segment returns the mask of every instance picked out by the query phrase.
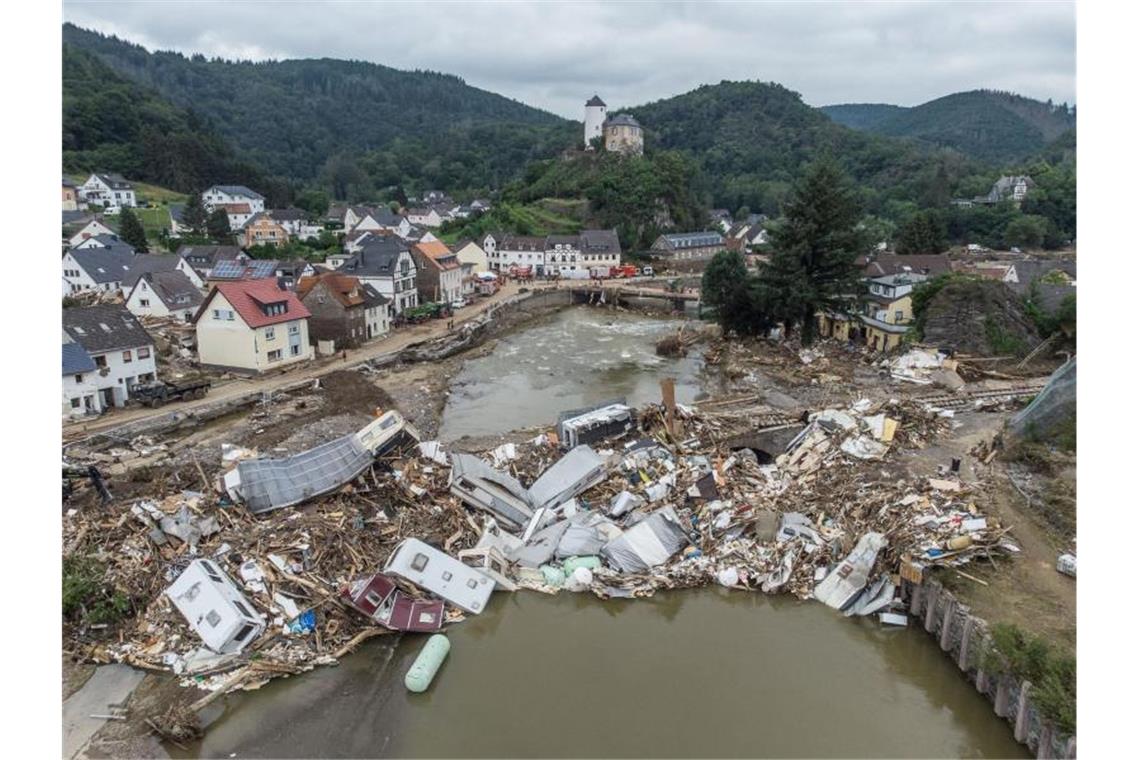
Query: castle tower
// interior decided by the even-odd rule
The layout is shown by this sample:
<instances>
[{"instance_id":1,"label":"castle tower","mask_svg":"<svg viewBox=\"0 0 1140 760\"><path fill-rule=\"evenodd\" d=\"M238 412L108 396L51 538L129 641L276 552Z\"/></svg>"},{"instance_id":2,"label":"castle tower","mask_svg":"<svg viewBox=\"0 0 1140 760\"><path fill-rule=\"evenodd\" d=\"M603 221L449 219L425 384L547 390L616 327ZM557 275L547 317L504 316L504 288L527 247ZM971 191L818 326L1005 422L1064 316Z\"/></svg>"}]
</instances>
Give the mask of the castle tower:
<instances>
[{"instance_id":1,"label":"castle tower","mask_svg":"<svg viewBox=\"0 0 1140 760\"><path fill-rule=\"evenodd\" d=\"M602 127L606 119L606 105L596 94L585 104L584 137L585 148L589 148L591 140L597 137L602 137Z\"/></svg>"}]
</instances>

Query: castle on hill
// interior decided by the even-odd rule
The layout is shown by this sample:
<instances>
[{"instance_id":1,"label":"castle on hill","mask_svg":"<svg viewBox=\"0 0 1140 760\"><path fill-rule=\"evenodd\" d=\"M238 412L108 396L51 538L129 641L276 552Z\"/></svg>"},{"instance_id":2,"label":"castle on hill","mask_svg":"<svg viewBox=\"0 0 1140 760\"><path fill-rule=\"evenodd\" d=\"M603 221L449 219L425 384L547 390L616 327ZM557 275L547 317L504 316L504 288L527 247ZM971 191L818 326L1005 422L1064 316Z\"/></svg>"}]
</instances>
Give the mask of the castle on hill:
<instances>
[{"instance_id":1,"label":"castle on hill","mask_svg":"<svg viewBox=\"0 0 1140 760\"><path fill-rule=\"evenodd\" d=\"M601 137L604 150L629 155L642 155L644 147L643 131L641 126L631 114L619 114L612 117L608 117L606 105L596 93L585 105L584 130L584 145L587 150L593 149L592 140Z\"/></svg>"}]
</instances>

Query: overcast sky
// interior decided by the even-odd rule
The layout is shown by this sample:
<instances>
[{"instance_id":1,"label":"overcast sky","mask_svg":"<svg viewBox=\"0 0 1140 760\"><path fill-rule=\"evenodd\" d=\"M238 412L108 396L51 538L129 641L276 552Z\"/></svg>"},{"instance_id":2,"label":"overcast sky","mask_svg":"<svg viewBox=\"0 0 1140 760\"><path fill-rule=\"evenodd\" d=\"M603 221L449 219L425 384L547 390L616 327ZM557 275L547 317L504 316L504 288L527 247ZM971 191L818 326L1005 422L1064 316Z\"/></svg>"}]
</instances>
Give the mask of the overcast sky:
<instances>
[{"instance_id":1,"label":"overcast sky","mask_svg":"<svg viewBox=\"0 0 1140 760\"><path fill-rule=\"evenodd\" d=\"M1044 100L1075 102L1075 12L1073 2L834 3L544 2L255 2L251 0L179 0L132 2L65 0L64 19L86 28L117 35L149 48L245 59L334 57L364 60L402 69L429 69L459 75L468 83L579 120L584 101L596 92L613 108L645 103L726 79L775 81L801 93L806 103L881 102L911 106L953 92L981 88L1008 90Z\"/></svg>"}]
</instances>

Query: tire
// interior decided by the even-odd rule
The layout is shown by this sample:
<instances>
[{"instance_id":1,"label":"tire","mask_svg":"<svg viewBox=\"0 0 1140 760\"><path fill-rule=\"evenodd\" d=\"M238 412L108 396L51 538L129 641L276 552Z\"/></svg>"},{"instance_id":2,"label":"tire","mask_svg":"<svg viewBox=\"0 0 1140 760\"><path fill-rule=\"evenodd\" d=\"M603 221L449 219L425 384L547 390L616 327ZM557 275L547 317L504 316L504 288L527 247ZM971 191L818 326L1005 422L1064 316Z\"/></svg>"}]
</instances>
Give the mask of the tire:
<instances>
[{"instance_id":1,"label":"tire","mask_svg":"<svg viewBox=\"0 0 1140 760\"><path fill-rule=\"evenodd\" d=\"M157 408L162 407L165 403L165 399L157 396L152 399L151 406L153 408Z\"/></svg>"},{"instance_id":2,"label":"tire","mask_svg":"<svg viewBox=\"0 0 1140 760\"><path fill-rule=\"evenodd\" d=\"M205 398L208 391L208 387L202 387L195 390L194 394L194 398L199 399Z\"/></svg>"}]
</instances>

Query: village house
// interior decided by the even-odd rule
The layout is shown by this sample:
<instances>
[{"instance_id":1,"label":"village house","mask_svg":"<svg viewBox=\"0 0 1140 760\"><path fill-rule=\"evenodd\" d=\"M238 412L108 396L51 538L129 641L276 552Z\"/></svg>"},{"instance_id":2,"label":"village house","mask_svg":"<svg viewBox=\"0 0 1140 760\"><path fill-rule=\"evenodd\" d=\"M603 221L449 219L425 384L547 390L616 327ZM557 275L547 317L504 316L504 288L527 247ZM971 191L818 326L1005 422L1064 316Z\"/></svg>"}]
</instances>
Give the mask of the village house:
<instances>
[{"instance_id":1,"label":"village house","mask_svg":"<svg viewBox=\"0 0 1140 760\"><path fill-rule=\"evenodd\" d=\"M542 237L514 235L507 235L491 244L491 248L487 249L489 254L492 258L491 264L493 269L504 272L508 271L513 267L530 267L532 272L541 276L544 271L546 255L546 239Z\"/></svg>"},{"instance_id":2,"label":"village house","mask_svg":"<svg viewBox=\"0 0 1140 760\"><path fill-rule=\"evenodd\" d=\"M544 246L545 250L544 266L536 273L540 275L547 275L558 274L579 269L579 260L580 256L579 239L577 235L547 235Z\"/></svg>"},{"instance_id":3,"label":"village house","mask_svg":"<svg viewBox=\"0 0 1140 760\"><path fill-rule=\"evenodd\" d=\"M176 270L144 272L136 280L125 298L125 304L128 310L137 317L167 317L186 322L191 320L203 301L203 293L184 272Z\"/></svg>"},{"instance_id":4,"label":"village house","mask_svg":"<svg viewBox=\"0 0 1140 760\"><path fill-rule=\"evenodd\" d=\"M293 260L277 262L274 272L282 286L292 290L296 290L296 285L302 277L311 276L317 273L313 265L304 259L293 259Z\"/></svg>"},{"instance_id":5,"label":"village house","mask_svg":"<svg viewBox=\"0 0 1140 760\"><path fill-rule=\"evenodd\" d=\"M207 367L243 372L260 373L313 359L313 348L309 345L308 326L310 313L293 292L280 288L276 276L263 279L215 283L192 320L195 325L200 364Z\"/></svg>"},{"instance_id":6,"label":"village house","mask_svg":"<svg viewBox=\"0 0 1140 760\"><path fill-rule=\"evenodd\" d=\"M204 288L205 284L203 279L185 259L174 254L147 254L135 254L123 280L121 290L125 297L143 274L154 272L170 272L177 271L187 277L195 288Z\"/></svg>"},{"instance_id":7,"label":"village house","mask_svg":"<svg viewBox=\"0 0 1140 760\"><path fill-rule=\"evenodd\" d=\"M98 219L92 219L68 240L69 247L74 248L90 238L100 235L107 235L114 236L115 234L111 228Z\"/></svg>"},{"instance_id":8,"label":"village house","mask_svg":"<svg viewBox=\"0 0 1140 760\"><path fill-rule=\"evenodd\" d=\"M431 228L438 228L445 220L446 211L433 206L421 207L408 208L406 215L409 222L413 225Z\"/></svg>"},{"instance_id":9,"label":"village house","mask_svg":"<svg viewBox=\"0 0 1140 760\"><path fill-rule=\"evenodd\" d=\"M78 210L78 193L77 186L70 180L65 177L62 180L62 211L74 211Z\"/></svg>"},{"instance_id":10,"label":"village house","mask_svg":"<svg viewBox=\"0 0 1140 760\"><path fill-rule=\"evenodd\" d=\"M621 253L621 246L615 229L608 230L583 230L579 236L580 259L584 268L592 268L596 266L604 266L615 267L620 265Z\"/></svg>"},{"instance_id":11,"label":"village house","mask_svg":"<svg viewBox=\"0 0 1140 760\"><path fill-rule=\"evenodd\" d=\"M416 284L417 268L408 244L395 236L384 235L369 238L362 248L340 266L337 273L354 276L364 283L372 286L391 301L392 316L397 317L407 309L417 306L419 302Z\"/></svg>"},{"instance_id":12,"label":"village house","mask_svg":"<svg viewBox=\"0 0 1140 760\"><path fill-rule=\"evenodd\" d=\"M284 226L268 214L264 212L259 212L250 217L244 224L238 232L242 235L243 247L248 248L260 245L271 245L277 247L287 243L290 235Z\"/></svg>"},{"instance_id":13,"label":"village house","mask_svg":"<svg viewBox=\"0 0 1140 760\"><path fill-rule=\"evenodd\" d=\"M344 227L349 233L376 232L391 232L405 238L410 232L413 224L405 217L397 214L385 206L373 207L349 207L345 212L345 222Z\"/></svg>"},{"instance_id":14,"label":"village house","mask_svg":"<svg viewBox=\"0 0 1140 760\"><path fill-rule=\"evenodd\" d=\"M719 232L699 232L675 233L660 235L651 246L651 253L670 260L677 261L709 259L725 249L725 239Z\"/></svg>"},{"instance_id":15,"label":"village house","mask_svg":"<svg viewBox=\"0 0 1140 760\"><path fill-rule=\"evenodd\" d=\"M951 271L951 262L946 254L911 254L907 255L888 253L879 253L869 256L861 256L856 259L856 265L862 268L865 277L872 278L888 275L911 273L922 274L932 278Z\"/></svg>"},{"instance_id":16,"label":"village house","mask_svg":"<svg viewBox=\"0 0 1140 760\"><path fill-rule=\"evenodd\" d=\"M108 213L116 214L123 207L137 207L134 188L119 174L92 174L78 189L79 199L91 206L101 207Z\"/></svg>"},{"instance_id":17,"label":"village house","mask_svg":"<svg viewBox=\"0 0 1140 760\"><path fill-rule=\"evenodd\" d=\"M248 206L250 215L261 212L265 210L265 198L248 187L240 185L213 185L202 193L202 204L207 212L211 212L220 207L239 205ZM231 221L231 229L237 229L241 224L234 225Z\"/></svg>"},{"instance_id":18,"label":"village house","mask_svg":"<svg viewBox=\"0 0 1140 760\"><path fill-rule=\"evenodd\" d=\"M181 245L175 254L185 260L203 280L208 278L216 265L223 261L231 261L246 260L250 258L236 246L228 245Z\"/></svg>"},{"instance_id":19,"label":"village house","mask_svg":"<svg viewBox=\"0 0 1140 760\"><path fill-rule=\"evenodd\" d=\"M911 295L915 286L926 279L925 274L905 273L868 279L867 283L868 291L864 299L864 313L860 314L864 343L873 350L886 352L899 346L903 336L910 328L913 318Z\"/></svg>"},{"instance_id":20,"label":"village house","mask_svg":"<svg viewBox=\"0 0 1140 760\"><path fill-rule=\"evenodd\" d=\"M127 404L132 386L153 381L156 376L154 341L134 316L123 305L96 305L88 307L63 309L63 328L65 333L89 357L90 363L80 355L79 349L67 348L68 342L64 339L64 391L66 402L75 413L97 413L112 407L121 407ZM80 369L89 365L94 369Z\"/></svg>"},{"instance_id":21,"label":"village house","mask_svg":"<svg viewBox=\"0 0 1140 760\"><path fill-rule=\"evenodd\" d=\"M355 346L387 334L390 328L389 300L370 285L361 283L357 278L336 273L326 273L301 278L296 289L297 296L311 313L309 339L316 344L325 341L332 341L334 350Z\"/></svg>"},{"instance_id":22,"label":"village house","mask_svg":"<svg viewBox=\"0 0 1140 760\"><path fill-rule=\"evenodd\" d=\"M68 284L71 294L94 290L110 292L121 289L136 256L134 249L112 236L100 236L85 241L81 246L65 253L62 258L63 278ZM95 244L99 238L105 238L105 244Z\"/></svg>"},{"instance_id":23,"label":"village house","mask_svg":"<svg viewBox=\"0 0 1140 760\"><path fill-rule=\"evenodd\" d=\"M449 304L461 300L462 294L462 269L456 256L442 241L416 243L412 248L417 268L417 286L421 302L438 302Z\"/></svg>"},{"instance_id":24,"label":"village house","mask_svg":"<svg viewBox=\"0 0 1140 760\"><path fill-rule=\"evenodd\" d=\"M462 286L462 294L465 299L474 296L478 290L477 273L489 271L489 261L486 253L475 241L461 240L448 247L455 254L461 268Z\"/></svg>"}]
</instances>

